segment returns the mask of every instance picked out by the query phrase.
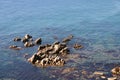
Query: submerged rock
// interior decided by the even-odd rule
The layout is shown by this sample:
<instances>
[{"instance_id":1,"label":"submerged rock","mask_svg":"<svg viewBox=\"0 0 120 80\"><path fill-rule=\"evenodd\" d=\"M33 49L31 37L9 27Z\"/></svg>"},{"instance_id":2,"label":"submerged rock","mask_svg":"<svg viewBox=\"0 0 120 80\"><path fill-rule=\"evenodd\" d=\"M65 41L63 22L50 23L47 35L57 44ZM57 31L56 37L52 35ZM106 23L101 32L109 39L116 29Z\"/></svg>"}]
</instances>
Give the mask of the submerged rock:
<instances>
[{"instance_id":1,"label":"submerged rock","mask_svg":"<svg viewBox=\"0 0 120 80\"><path fill-rule=\"evenodd\" d=\"M83 48L83 46L77 43L75 45L74 43L74 48L77 49Z\"/></svg>"},{"instance_id":2,"label":"submerged rock","mask_svg":"<svg viewBox=\"0 0 120 80\"><path fill-rule=\"evenodd\" d=\"M73 35L69 35L69 36L63 39L62 42L69 42L73 37Z\"/></svg>"}]
</instances>

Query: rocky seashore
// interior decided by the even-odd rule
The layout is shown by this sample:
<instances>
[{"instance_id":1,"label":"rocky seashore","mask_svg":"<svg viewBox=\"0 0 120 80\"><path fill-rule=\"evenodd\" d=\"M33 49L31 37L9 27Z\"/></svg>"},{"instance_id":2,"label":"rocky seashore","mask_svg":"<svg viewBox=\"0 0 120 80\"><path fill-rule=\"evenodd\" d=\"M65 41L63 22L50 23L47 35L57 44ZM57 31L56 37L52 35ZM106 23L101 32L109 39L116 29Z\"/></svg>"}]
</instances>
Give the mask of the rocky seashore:
<instances>
[{"instance_id":1,"label":"rocky seashore","mask_svg":"<svg viewBox=\"0 0 120 80\"><path fill-rule=\"evenodd\" d=\"M32 56L27 58L27 61L34 65L38 67L49 67L53 66L55 67L59 66L63 66L68 62L66 61L72 60L70 61L74 60L74 62L76 62L75 60L79 61L78 57L79 58L81 58L83 57L78 54L72 54L68 45L69 41L71 41L73 39L73 35L70 35L62 40L63 41L56 41L51 44L47 43L48 44L42 44L42 38L40 38L40 37L34 40L32 36L28 34L26 34L23 38L17 37L14 38L13 41L18 42L24 43L23 44L24 47L16 46L18 45L12 45L8 47L11 49L16 50L20 50L24 48L30 48L28 47L38 46L37 50L36 51ZM110 70L112 71L107 72L98 70L97 72L97 70L90 72L89 72L86 70L78 70L77 68L73 67L69 67L64 69L58 70L59 76L61 75L62 76L68 73L69 73L69 74L73 72L78 73L73 75L76 76L77 76L79 80L80 76L81 75L85 75L83 76L91 80L93 79L94 80L120 80L120 66L116 66L118 67L114 67ZM83 48L83 45L76 43L74 43L74 45L72 47L77 50ZM24 57L26 58L28 54L25 54ZM111 74L110 76L106 76L110 74ZM51 72L53 75L54 73L53 71L53 73ZM85 57L83 58L88 58L86 57ZM57 75L56 72L55 75Z\"/></svg>"}]
</instances>

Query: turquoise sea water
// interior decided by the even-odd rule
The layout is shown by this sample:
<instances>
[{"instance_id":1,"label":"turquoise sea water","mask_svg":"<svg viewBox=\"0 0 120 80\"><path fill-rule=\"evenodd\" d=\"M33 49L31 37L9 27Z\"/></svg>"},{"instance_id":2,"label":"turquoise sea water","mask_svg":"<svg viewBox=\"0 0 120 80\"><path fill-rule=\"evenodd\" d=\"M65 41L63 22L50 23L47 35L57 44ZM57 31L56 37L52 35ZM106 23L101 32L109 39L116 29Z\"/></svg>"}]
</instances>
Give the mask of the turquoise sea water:
<instances>
[{"instance_id":1,"label":"turquoise sea water","mask_svg":"<svg viewBox=\"0 0 120 80\"><path fill-rule=\"evenodd\" d=\"M63 69L67 67L77 67L78 71L82 70L83 68L88 69L89 72L92 67L94 62L98 66L104 63L103 70L108 71L112 68L117 65L120 65L120 1L118 0L63 0L30 0L0 0L0 80L57 80L73 80L78 78L74 77L74 79L69 77L69 76L73 76L72 73L67 75L63 75L59 72ZM36 51L36 47L27 49L22 49L24 50L18 51L10 50L9 47L10 45L15 44L20 46L24 46L19 43L15 43L12 41L14 37L18 36L22 37L26 34L30 34L35 38L40 37L43 39L43 43L51 43L55 41L54 37L55 37L59 40L63 40L62 39L70 34L74 35L74 39L71 41L70 45L73 45L76 41L84 46L84 48L80 50L74 50L73 48L72 54L77 53L89 57L89 59L76 59L76 61L72 63L72 62L65 65L65 67L59 68L49 68L41 69L43 68L38 68L28 63L24 57L22 56L26 53L29 53L31 55ZM79 80L84 77L78 76ZM87 67L89 64L89 70ZM53 75L56 77L51 77Z\"/></svg>"}]
</instances>

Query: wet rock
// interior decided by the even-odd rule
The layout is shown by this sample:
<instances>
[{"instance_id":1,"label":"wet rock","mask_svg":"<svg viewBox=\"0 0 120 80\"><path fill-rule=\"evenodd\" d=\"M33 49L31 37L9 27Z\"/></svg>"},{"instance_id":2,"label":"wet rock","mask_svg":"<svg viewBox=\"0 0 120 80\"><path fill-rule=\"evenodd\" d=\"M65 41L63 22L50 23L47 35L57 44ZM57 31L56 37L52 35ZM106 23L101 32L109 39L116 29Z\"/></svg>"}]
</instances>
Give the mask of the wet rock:
<instances>
[{"instance_id":1,"label":"wet rock","mask_svg":"<svg viewBox=\"0 0 120 80\"><path fill-rule=\"evenodd\" d=\"M24 46L27 47L33 47L35 45L31 42L25 42Z\"/></svg>"},{"instance_id":2,"label":"wet rock","mask_svg":"<svg viewBox=\"0 0 120 80\"><path fill-rule=\"evenodd\" d=\"M22 48L15 45L11 45L13 46L9 46L10 49L19 50L23 49Z\"/></svg>"},{"instance_id":3,"label":"wet rock","mask_svg":"<svg viewBox=\"0 0 120 80\"><path fill-rule=\"evenodd\" d=\"M28 39L24 38L20 41L22 41L24 43L30 41Z\"/></svg>"},{"instance_id":4,"label":"wet rock","mask_svg":"<svg viewBox=\"0 0 120 80\"><path fill-rule=\"evenodd\" d=\"M29 39L33 37L32 36L28 34L27 33L24 37L25 39Z\"/></svg>"},{"instance_id":5,"label":"wet rock","mask_svg":"<svg viewBox=\"0 0 120 80\"><path fill-rule=\"evenodd\" d=\"M41 45L38 47L38 51L43 49L47 46L44 45Z\"/></svg>"},{"instance_id":6,"label":"wet rock","mask_svg":"<svg viewBox=\"0 0 120 80\"><path fill-rule=\"evenodd\" d=\"M21 38L19 37L17 37L12 40L16 41L21 41Z\"/></svg>"},{"instance_id":7,"label":"wet rock","mask_svg":"<svg viewBox=\"0 0 120 80\"><path fill-rule=\"evenodd\" d=\"M120 67L116 67L111 70L111 71L113 75L114 76L118 76L119 75L120 77Z\"/></svg>"},{"instance_id":8,"label":"wet rock","mask_svg":"<svg viewBox=\"0 0 120 80\"><path fill-rule=\"evenodd\" d=\"M74 48L77 49L83 48L83 46L77 43L75 45L74 43Z\"/></svg>"},{"instance_id":9,"label":"wet rock","mask_svg":"<svg viewBox=\"0 0 120 80\"><path fill-rule=\"evenodd\" d=\"M69 42L73 37L73 35L69 35L69 36L63 39L62 42Z\"/></svg>"},{"instance_id":10,"label":"wet rock","mask_svg":"<svg viewBox=\"0 0 120 80\"><path fill-rule=\"evenodd\" d=\"M36 45L41 44L42 40L43 39L39 38L35 40L35 44L38 44Z\"/></svg>"}]
</instances>

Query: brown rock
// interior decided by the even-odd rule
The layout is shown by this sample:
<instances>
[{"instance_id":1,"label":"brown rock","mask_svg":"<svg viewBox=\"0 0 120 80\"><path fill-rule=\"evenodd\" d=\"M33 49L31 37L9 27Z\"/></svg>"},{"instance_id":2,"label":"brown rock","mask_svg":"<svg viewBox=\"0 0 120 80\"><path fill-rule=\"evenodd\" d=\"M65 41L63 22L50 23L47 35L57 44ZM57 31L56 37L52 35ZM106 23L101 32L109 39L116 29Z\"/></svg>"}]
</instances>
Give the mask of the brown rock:
<instances>
[{"instance_id":1,"label":"brown rock","mask_svg":"<svg viewBox=\"0 0 120 80\"><path fill-rule=\"evenodd\" d=\"M28 61L34 64L35 64L36 61L41 59L40 58L38 55L34 54L31 58L28 59Z\"/></svg>"}]
</instances>

